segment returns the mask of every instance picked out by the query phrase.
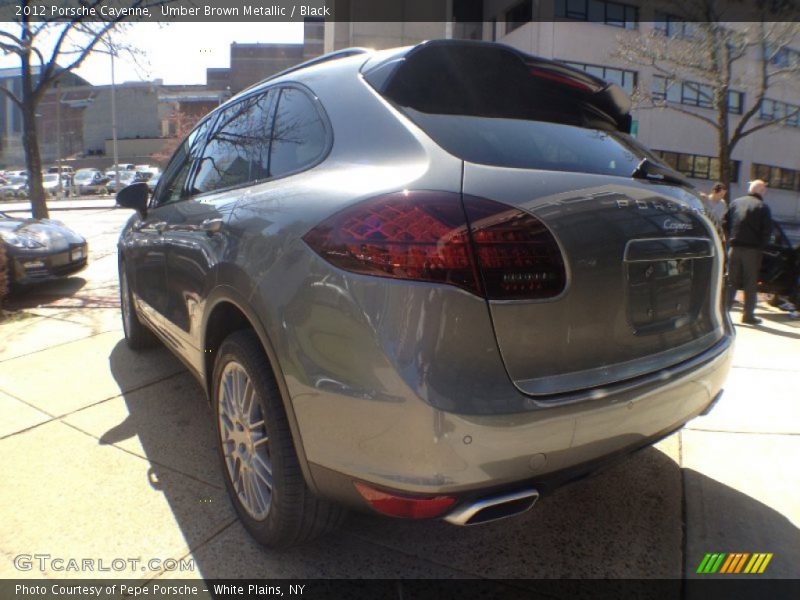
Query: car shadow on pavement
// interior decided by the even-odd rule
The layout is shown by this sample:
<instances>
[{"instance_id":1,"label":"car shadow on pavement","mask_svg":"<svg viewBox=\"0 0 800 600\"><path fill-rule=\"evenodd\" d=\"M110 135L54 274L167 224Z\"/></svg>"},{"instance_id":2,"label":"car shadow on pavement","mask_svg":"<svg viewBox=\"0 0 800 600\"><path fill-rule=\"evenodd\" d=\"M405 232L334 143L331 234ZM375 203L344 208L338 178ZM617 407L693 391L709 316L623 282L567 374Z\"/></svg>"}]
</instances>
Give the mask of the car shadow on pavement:
<instances>
[{"instance_id":1,"label":"car shadow on pavement","mask_svg":"<svg viewBox=\"0 0 800 600\"><path fill-rule=\"evenodd\" d=\"M50 304L66 298L72 297L86 286L87 280L82 277L73 276L51 281L31 284L14 288L12 292L4 301L4 307L9 310L18 310L35 308L45 304Z\"/></svg>"},{"instance_id":2,"label":"car shadow on pavement","mask_svg":"<svg viewBox=\"0 0 800 600\"><path fill-rule=\"evenodd\" d=\"M202 389L187 371L123 394L127 416L100 436L99 444L113 444L141 456L150 462L146 485L168 503L175 521L152 524L154 531L177 526L195 561L196 573L164 576L201 576L207 578L481 578L502 579L571 578L676 578L693 573L707 552L771 552L775 554L768 572L772 576L795 576L800 555L800 534L788 518L753 498L695 471L683 469L664 452L649 446L597 475L572 483L539 500L531 511L518 517L478 526L459 528L440 521L413 522L352 513L339 531L297 548L280 551L264 549L255 543L240 525L225 492L212 418ZM127 371L130 352L121 340L110 355L110 368L121 389L130 389L133 379ZM154 368L165 359L165 349L155 349L141 354ZM526 587L535 582L517 582Z\"/></svg>"}]
</instances>

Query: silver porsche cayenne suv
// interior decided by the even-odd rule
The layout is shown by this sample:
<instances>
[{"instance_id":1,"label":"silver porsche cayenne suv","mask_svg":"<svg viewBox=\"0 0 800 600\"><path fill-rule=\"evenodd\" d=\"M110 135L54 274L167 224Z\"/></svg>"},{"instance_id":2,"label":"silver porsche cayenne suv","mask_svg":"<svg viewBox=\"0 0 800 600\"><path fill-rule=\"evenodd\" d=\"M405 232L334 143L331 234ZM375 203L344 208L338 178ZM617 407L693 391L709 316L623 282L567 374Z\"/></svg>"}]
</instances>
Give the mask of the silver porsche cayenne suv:
<instances>
[{"instance_id":1,"label":"silver porsche cayenne suv","mask_svg":"<svg viewBox=\"0 0 800 600\"><path fill-rule=\"evenodd\" d=\"M730 368L733 333L720 302L722 247L692 186L631 137L630 101L618 87L577 70L497 44L448 40L386 51L347 50L315 59L245 90L202 120L174 154L151 196L143 183L121 190L117 203L136 210L118 240L122 317L128 345L140 349L158 338L180 358L206 389L216 426L221 465L234 506L250 533L263 544L278 547L306 541L336 526L349 506L401 518L441 518L458 525L482 523L526 511L541 495L671 433L714 404Z\"/></svg>"}]
</instances>

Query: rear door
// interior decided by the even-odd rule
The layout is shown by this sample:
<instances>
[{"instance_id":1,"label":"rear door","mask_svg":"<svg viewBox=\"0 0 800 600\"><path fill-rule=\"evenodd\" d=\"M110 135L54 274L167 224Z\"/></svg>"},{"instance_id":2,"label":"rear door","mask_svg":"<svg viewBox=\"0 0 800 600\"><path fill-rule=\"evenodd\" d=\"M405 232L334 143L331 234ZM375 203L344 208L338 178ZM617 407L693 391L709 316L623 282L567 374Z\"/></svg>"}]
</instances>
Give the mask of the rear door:
<instances>
[{"instance_id":1,"label":"rear door","mask_svg":"<svg viewBox=\"0 0 800 600\"><path fill-rule=\"evenodd\" d=\"M250 96L220 111L208 136L204 130L199 133L200 142L194 152L194 171L184 196L170 206L164 236L164 243L167 254L167 308L165 317L177 350L188 360L194 361L202 344L200 325L207 296L215 284L215 269L227 247L236 241L228 239L224 226L238 201L247 194L252 183L266 177L275 93L268 91Z\"/></svg>"}]
</instances>

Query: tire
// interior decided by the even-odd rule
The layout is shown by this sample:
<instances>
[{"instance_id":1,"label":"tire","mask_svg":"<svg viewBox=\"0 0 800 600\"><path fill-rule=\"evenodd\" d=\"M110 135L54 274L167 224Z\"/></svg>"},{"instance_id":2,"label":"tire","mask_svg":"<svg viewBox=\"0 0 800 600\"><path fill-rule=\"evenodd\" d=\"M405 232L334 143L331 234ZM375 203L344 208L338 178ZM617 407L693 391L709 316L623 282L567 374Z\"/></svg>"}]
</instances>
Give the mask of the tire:
<instances>
[{"instance_id":1,"label":"tire","mask_svg":"<svg viewBox=\"0 0 800 600\"><path fill-rule=\"evenodd\" d=\"M258 337L250 330L241 330L233 333L225 339L217 354L214 368L212 385L214 416L220 458L227 489L233 505L246 529L260 544L272 548L282 548L309 541L335 529L343 520L344 508L314 495L305 483L278 387ZM242 399L241 405L233 401L237 398Z\"/></svg>"},{"instance_id":2,"label":"tire","mask_svg":"<svg viewBox=\"0 0 800 600\"><path fill-rule=\"evenodd\" d=\"M155 336L139 319L128 281L126 265L120 262L119 274L120 288L120 304L123 329L128 347L133 350L140 350L152 347L157 344L157 340Z\"/></svg>"}]
</instances>

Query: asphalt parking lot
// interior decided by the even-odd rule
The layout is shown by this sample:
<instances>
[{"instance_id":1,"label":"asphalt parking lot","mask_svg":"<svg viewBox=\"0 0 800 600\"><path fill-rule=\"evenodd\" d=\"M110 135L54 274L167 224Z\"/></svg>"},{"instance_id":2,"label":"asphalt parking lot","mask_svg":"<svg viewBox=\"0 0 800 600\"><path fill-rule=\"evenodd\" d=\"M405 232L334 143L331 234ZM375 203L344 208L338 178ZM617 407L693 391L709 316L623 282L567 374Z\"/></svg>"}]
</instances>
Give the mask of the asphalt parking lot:
<instances>
[{"instance_id":1,"label":"asphalt parking lot","mask_svg":"<svg viewBox=\"0 0 800 600\"><path fill-rule=\"evenodd\" d=\"M55 210L52 215L89 238L91 263L86 270L60 283L43 285L8 301L13 316L0 324L0 470L4 475L0 493L0 578L87 577L87 573L61 570L49 563L20 571L19 555L46 554L55 559L142 560L144 566L95 573L100 577L311 578L691 578L707 552L773 553L764 577L797 578L800 573L800 406L797 389L800 382L800 322L761 303L758 314L765 319L762 327L739 326L734 365L724 396L709 416L696 418L685 429L592 478L577 482L538 502L532 511L518 518L471 528L457 528L442 522L406 522L353 514L339 532L306 546L280 553L259 548L241 528L227 499L215 452L211 417L197 383L163 347L137 354L125 346L119 316L115 241L129 211L109 209L109 201L97 200L80 210ZM194 567L181 572L163 567L168 558Z\"/></svg>"}]
</instances>

